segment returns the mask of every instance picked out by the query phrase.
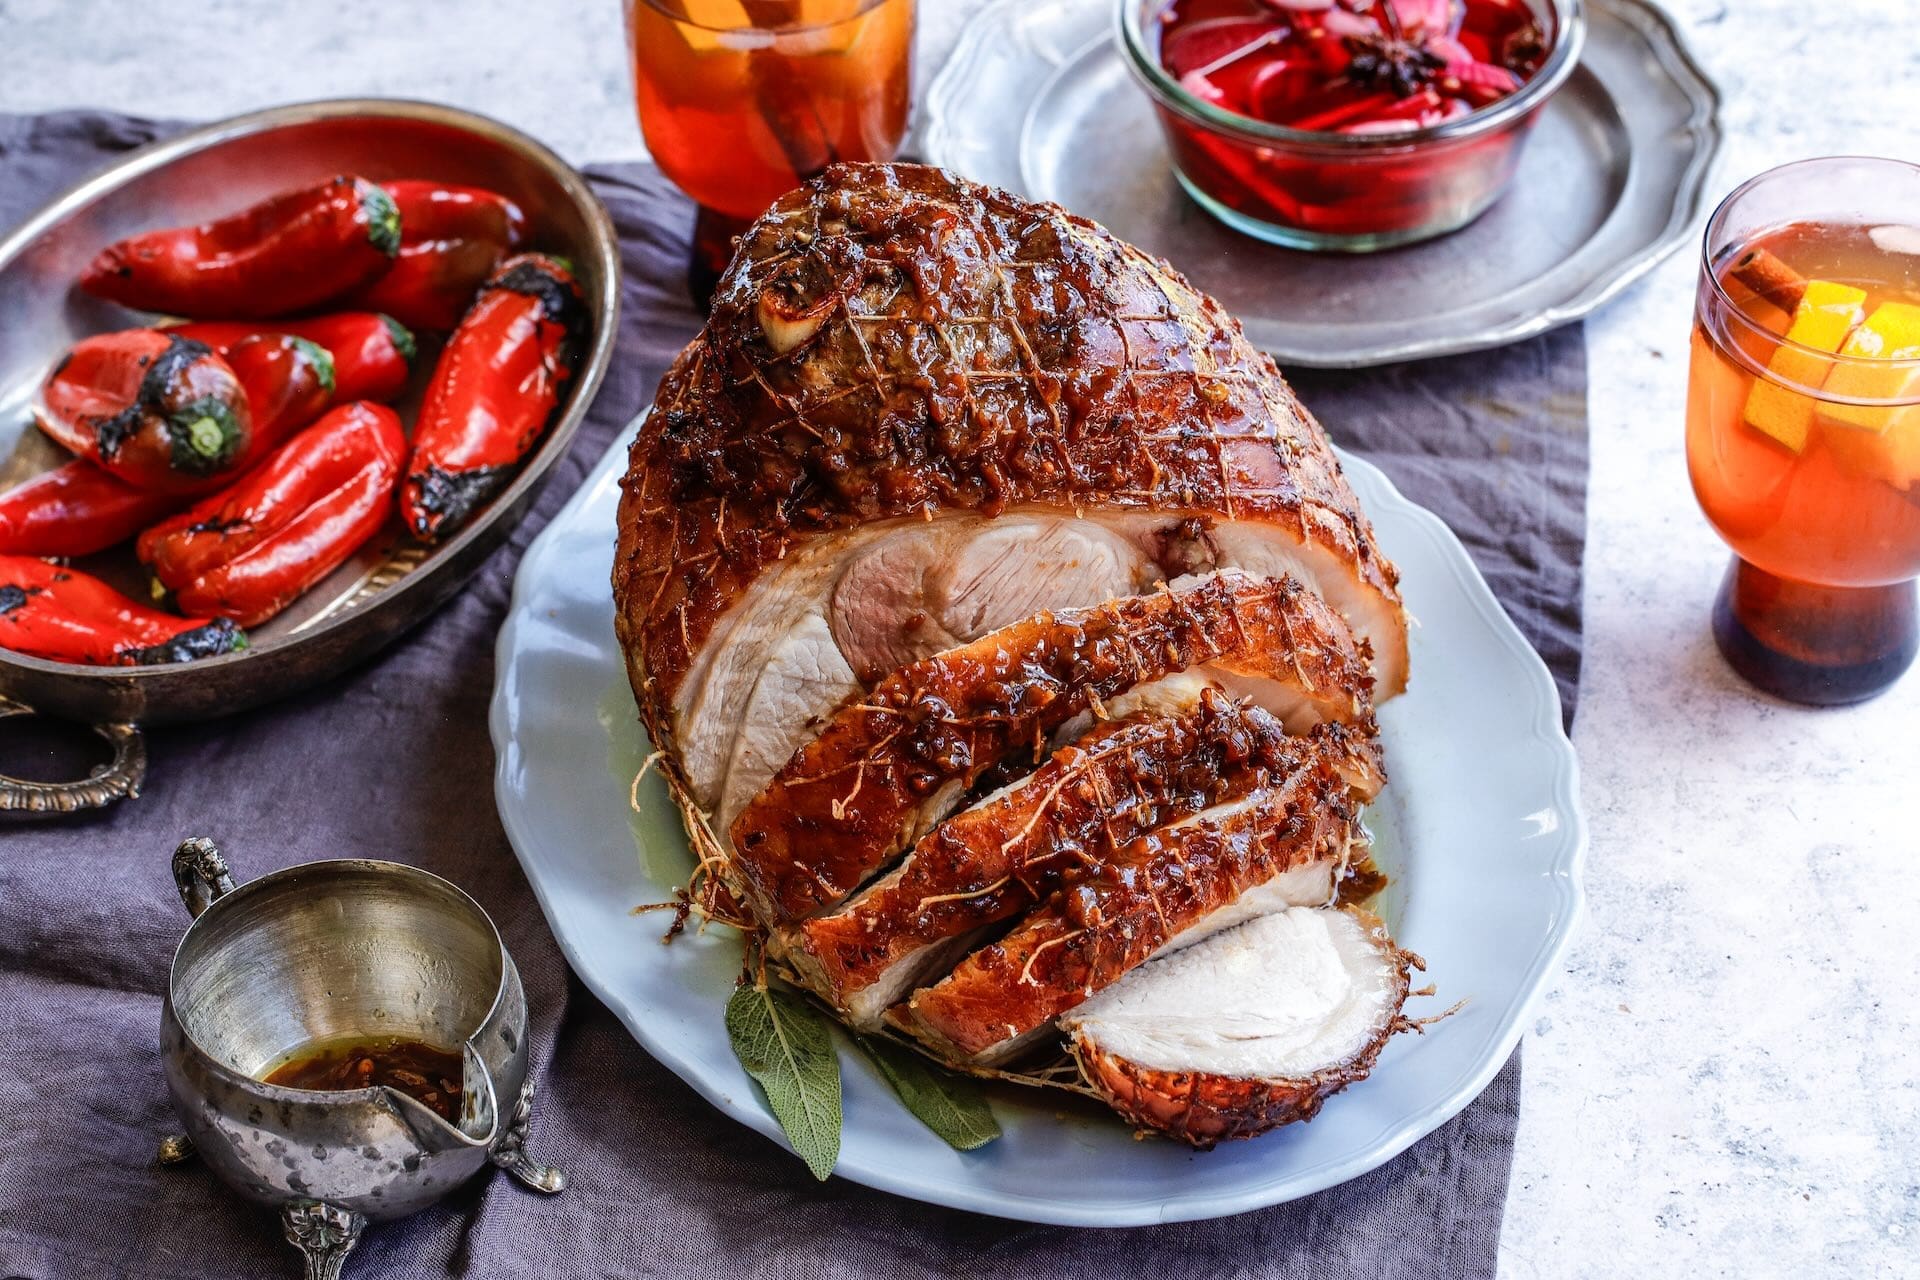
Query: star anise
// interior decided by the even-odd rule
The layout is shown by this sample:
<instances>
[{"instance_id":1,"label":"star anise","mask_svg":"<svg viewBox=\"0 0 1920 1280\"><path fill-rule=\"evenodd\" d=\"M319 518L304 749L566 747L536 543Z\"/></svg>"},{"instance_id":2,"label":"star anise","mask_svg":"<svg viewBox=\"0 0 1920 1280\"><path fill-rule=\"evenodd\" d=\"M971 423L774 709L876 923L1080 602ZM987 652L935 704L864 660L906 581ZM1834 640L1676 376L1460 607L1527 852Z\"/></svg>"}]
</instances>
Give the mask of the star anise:
<instances>
[{"instance_id":1,"label":"star anise","mask_svg":"<svg viewBox=\"0 0 1920 1280\"><path fill-rule=\"evenodd\" d=\"M1410 96L1430 83L1446 65L1445 60L1425 47L1424 43L1382 34L1377 36L1352 38L1348 41L1351 57L1347 72L1348 77L1359 84L1387 90L1402 98Z\"/></svg>"},{"instance_id":2,"label":"star anise","mask_svg":"<svg viewBox=\"0 0 1920 1280\"><path fill-rule=\"evenodd\" d=\"M1403 31L1393 3L1379 5L1383 29L1373 34L1348 37L1345 42L1351 57L1346 73L1351 80L1361 85L1387 90L1404 99L1427 86L1446 65L1446 60L1426 47L1424 32L1409 39Z\"/></svg>"}]
</instances>

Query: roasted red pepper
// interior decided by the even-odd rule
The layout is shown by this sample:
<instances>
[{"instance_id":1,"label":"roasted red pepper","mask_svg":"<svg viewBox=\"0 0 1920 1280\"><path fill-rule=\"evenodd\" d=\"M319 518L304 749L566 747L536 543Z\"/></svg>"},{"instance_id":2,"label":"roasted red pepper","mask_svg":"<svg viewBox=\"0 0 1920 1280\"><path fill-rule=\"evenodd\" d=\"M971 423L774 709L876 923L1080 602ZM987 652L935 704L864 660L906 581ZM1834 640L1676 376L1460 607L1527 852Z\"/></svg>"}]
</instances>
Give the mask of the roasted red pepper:
<instances>
[{"instance_id":1,"label":"roasted red pepper","mask_svg":"<svg viewBox=\"0 0 1920 1280\"><path fill-rule=\"evenodd\" d=\"M257 334L240 340L225 352L225 358L246 391L252 423L252 437L247 464L268 454L298 429L315 420L331 402L335 391L335 369L332 355L313 341L289 334Z\"/></svg>"},{"instance_id":2,"label":"roasted red pepper","mask_svg":"<svg viewBox=\"0 0 1920 1280\"><path fill-rule=\"evenodd\" d=\"M74 570L25 556L0 555L0 647L48 660L99 665L140 665L179 662L244 649L245 635L229 618L182 617L159 612L124 596L99 580Z\"/></svg>"},{"instance_id":3,"label":"roasted red pepper","mask_svg":"<svg viewBox=\"0 0 1920 1280\"><path fill-rule=\"evenodd\" d=\"M384 184L400 211L404 236L393 267L352 295L353 305L390 314L412 327L442 331L455 328L479 289L507 255L524 242L526 217L515 203L492 191L421 181L399 181Z\"/></svg>"},{"instance_id":4,"label":"roasted red pepper","mask_svg":"<svg viewBox=\"0 0 1920 1280\"><path fill-rule=\"evenodd\" d=\"M185 611L229 613L249 628L271 617L343 562L387 521L407 448L398 417L389 409L365 401L337 407L231 488L148 530L139 538L138 553Z\"/></svg>"},{"instance_id":5,"label":"roasted red pepper","mask_svg":"<svg viewBox=\"0 0 1920 1280\"><path fill-rule=\"evenodd\" d=\"M389 314L418 330L447 331L456 327L482 285L507 255L505 248L485 240L451 239L404 244L391 269L347 298L349 304Z\"/></svg>"},{"instance_id":6,"label":"roasted red pepper","mask_svg":"<svg viewBox=\"0 0 1920 1280\"><path fill-rule=\"evenodd\" d=\"M0 495L0 553L33 556L79 557L109 548L180 509L191 500L187 496L139 490L87 462L77 460L62 465Z\"/></svg>"},{"instance_id":7,"label":"roasted red pepper","mask_svg":"<svg viewBox=\"0 0 1920 1280\"><path fill-rule=\"evenodd\" d=\"M354 311L270 322L228 321L189 322L165 330L203 342L224 355L243 339L260 334L284 333L307 339L330 352L335 364L335 401L373 400L385 403L397 399L405 389L417 349L413 333L392 318L371 312Z\"/></svg>"},{"instance_id":8,"label":"roasted red pepper","mask_svg":"<svg viewBox=\"0 0 1920 1280\"><path fill-rule=\"evenodd\" d=\"M587 316L583 295L565 266L553 258L530 253L511 259L490 279L442 352L419 415L402 500L402 517L414 535L429 542L454 529L505 483L548 426L586 334Z\"/></svg>"},{"instance_id":9,"label":"roasted red pepper","mask_svg":"<svg viewBox=\"0 0 1920 1280\"><path fill-rule=\"evenodd\" d=\"M203 343L174 334L142 329L95 336L81 341L56 366L45 385L36 419L53 440L134 486L161 492L202 493L229 478L246 459L251 435L251 415L246 393L232 369Z\"/></svg>"},{"instance_id":10,"label":"roasted red pepper","mask_svg":"<svg viewBox=\"0 0 1920 1280\"><path fill-rule=\"evenodd\" d=\"M401 240L400 216L391 196L378 185L345 174L314 186L273 197L227 218L197 226L152 231L116 243L98 255L80 279L86 291L128 307L194 318L254 318L281 315L318 306L377 276L391 264Z\"/></svg>"},{"instance_id":11,"label":"roasted red pepper","mask_svg":"<svg viewBox=\"0 0 1920 1280\"><path fill-rule=\"evenodd\" d=\"M509 250L520 247L526 238L526 218L519 206L505 196L487 189L421 180L401 180L382 183L400 213L404 244L449 239L472 239L492 241Z\"/></svg>"}]
</instances>

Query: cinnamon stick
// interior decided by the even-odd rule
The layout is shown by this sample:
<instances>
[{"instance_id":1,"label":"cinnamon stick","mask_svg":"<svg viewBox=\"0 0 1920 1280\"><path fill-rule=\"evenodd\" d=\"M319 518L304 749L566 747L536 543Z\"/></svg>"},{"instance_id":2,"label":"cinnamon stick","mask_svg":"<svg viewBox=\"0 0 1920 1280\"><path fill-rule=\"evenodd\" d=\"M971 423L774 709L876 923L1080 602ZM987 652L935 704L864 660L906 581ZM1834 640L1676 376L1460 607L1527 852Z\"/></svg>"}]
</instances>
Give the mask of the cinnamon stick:
<instances>
[{"instance_id":1,"label":"cinnamon stick","mask_svg":"<svg viewBox=\"0 0 1920 1280\"><path fill-rule=\"evenodd\" d=\"M1763 246L1746 251L1729 269L1729 274L1762 298L1790 313L1796 309L1806 290L1807 280L1780 258Z\"/></svg>"}]
</instances>

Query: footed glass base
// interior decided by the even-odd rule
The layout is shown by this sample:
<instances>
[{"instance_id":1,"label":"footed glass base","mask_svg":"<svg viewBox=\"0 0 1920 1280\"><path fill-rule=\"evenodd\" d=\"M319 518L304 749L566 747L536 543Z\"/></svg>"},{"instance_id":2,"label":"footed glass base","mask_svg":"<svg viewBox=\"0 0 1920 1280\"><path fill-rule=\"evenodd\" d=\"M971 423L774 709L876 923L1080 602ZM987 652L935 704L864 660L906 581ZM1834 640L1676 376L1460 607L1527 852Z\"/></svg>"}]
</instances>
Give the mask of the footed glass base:
<instances>
[{"instance_id":1,"label":"footed glass base","mask_svg":"<svg viewBox=\"0 0 1920 1280\"><path fill-rule=\"evenodd\" d=\"M1884 692L1911 666L1920 647L1915 582L1876 587L1831 587L1780 578L1737 558L1729 570L1713 609L1713 633L1721 651L1734 670L1757 688L1787 700L1810 705L1843 705L1863 701Z\"/></svg>"}]
</instances>

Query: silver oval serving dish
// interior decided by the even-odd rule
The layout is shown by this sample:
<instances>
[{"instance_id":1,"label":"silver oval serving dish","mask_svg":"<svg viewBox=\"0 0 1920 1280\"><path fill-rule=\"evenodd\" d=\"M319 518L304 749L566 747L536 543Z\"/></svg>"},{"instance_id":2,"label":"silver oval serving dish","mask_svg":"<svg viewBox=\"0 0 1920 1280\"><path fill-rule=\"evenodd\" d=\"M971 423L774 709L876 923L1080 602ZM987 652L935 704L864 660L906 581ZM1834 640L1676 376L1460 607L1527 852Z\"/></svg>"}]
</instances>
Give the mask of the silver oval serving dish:
<instances>
[{"instance_id":1,"label":"silver oval serving dish","mask_svg":"<svg viewBox=\"0 0 1920 1280\"><path fill-rule=\"evenodd\" d=\"M118 668L87 668L0 651L0 715L34 712L93 723L115 748L114 764L79 782L46 784L0 779L0 809L60 810L97 805L136 793L144 755L135 726L205 719L253 707L323 681L387 645L450 597L512 531L571 442L612 360L618 306L618 252L611 221L580 175L546 147L506 125L468 111L407 100L343 99L284 106L212 124L142 148L58 198L1 240L0 244L0 488L10 487L66 459L31 424L30 405L51 364L79 337L149 323L151 319L81 294L73 284L83 267L104 245L138 230L206 221L283 190L347 171L372 179L423 178L494 188L518 202L530 217L534 246L570 259L589 304L593 329L559 416L512 482L450 539L430 549L408 541L397 521L281 615L251 631L244 652L184 664ZM145 579L124 548L77 562L130 593L145 594ZM415 396L436 354L424 348L415 364Z\"/></svg>"}]
</instances>

